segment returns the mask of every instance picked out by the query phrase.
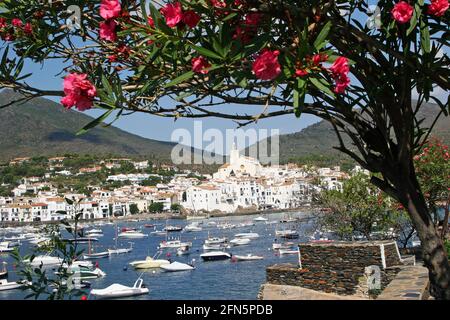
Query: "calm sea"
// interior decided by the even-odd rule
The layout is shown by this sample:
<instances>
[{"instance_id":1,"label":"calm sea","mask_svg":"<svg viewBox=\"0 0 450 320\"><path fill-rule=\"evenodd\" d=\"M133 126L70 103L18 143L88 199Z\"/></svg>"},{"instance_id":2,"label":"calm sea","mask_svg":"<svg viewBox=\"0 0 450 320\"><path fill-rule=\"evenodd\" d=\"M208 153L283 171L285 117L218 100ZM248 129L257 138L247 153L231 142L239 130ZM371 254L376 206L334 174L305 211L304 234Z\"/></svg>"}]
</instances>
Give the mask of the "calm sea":
<instances>
[{"instance_id":1,"label":"calm sea","mask_svg":"<svg viewBox=\"0 0 450 320\"><path fill-rule=\"evenodd\" d=\"M159 269L150 269L142 273L136 271L128 265L132 261L145 259L148 255L153 256L157 251L158 244L167 237L150 235L152 229L143 227L145 223L158 224L157 229L161 230L166 224L166 220L156 221L120 222L117 227L137 227L150 236L141 240L119 240L119 247L129 247L128 241L134 242L134 249L131 253L111 256L109 258L97 259L100 268L107 273L106 277L88 280L92 283L91 288L104 288L114 283L132 286L138 277L142 275L145 284L151 290L148 295L134 297L130 299L145 299L166 300L175 299L198 300L216 299L220 300L229 299L256 299L260 287L265 281L265 271L266 267L273 264L290 262L297 263L298 259L297 255L287 255L279 256L271 249L275 238L275 228L282 229L286 227L293 227L299 231L300 239L290 241L297 242L306 241L314 231L312 220L305 219L309 214L299 212L290 215L294 217L301 217L303 222L291 224L267 224L263 222L255 222L254 226L222 230L215 227L207 227L206 222L214 221L218 223L226 222L236 224L253 221L256 216L245 216L208 219L204 221L203 230L199 232L177 232L169 233L169 237L181 237L181 241L191 241L193 245L190 255L184 256L177 256L174 249L164 251L160 258L170 257L173 261L188 263L195 259L195 270L180 272L165 272ZM263 256L265 260L240 262L222 261L202 262L200 255L203 251L202 246L209 233L212 236L226 236L231 240L235 234L245 232L257 232L261 237L252 241L249 245L233 247L227 251L233 254L241 255L250 253ZM115 225L94 226L102 229L104 234L95 245L97 251L102 251L114 247ZM22 299L30 292L18 290L0 292L0 299ZM9 281L13 281L17 279L11 258L6 255L0 255L0 261L8 261ZM193 221L177 220L167 220L168 225L184 226ZM271 221L278 221L286 215L280 213L263 215ZM30 248L25 241L21 247L21 254L29 253Z\"/></svg>"}]
</instances>

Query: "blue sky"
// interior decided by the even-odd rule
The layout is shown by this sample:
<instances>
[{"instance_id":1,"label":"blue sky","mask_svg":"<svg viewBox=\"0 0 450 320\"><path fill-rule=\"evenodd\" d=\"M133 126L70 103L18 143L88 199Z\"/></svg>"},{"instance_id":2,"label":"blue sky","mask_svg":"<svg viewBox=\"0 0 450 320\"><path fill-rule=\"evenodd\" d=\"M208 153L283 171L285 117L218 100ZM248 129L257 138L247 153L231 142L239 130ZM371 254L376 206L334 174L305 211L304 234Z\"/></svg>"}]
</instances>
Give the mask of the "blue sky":
<instances>
[{"instance_id":1,"label":"blue sky","mask_svg":"<svg viewBox=\"0 0 450 320\"><path fill-rule=\"evenodd\" d=\"M114 126L134 134L147 138L166 141L170 141L173 130L180 128L186 129L192 133L194 126L193 119L179 119L175 123L173 119L160 117L144 114L135 113L134 114L122 117L114 123ZM58 75L62 67L61 63L54 61L47 61L43 66L35 64L29 62L24 69L22 74L32 73L31 77L27 79L27 83L33 86L44 89L58 90L62 89L62 75ZM281 134L297 132L311 124L320 120L316 117L308 115L304 115L299 119L292 115L287 115L274 118L261 120L256 124L252 124L243 129L249 128L278 129ZM238 127L234 121L214 118L206 118L202 120L195 119L202 122L203 129L215 128L221 130L224 134L226 129L234 129ZM90 110L84 113L94 117L101 115L104 110ZM257 112L262 111L263 107L259 106L245 108L250 108L249 112L253 111ZM230 104L221 109L235 108L239 108L239 106ZM47 97L50 99L59 102L59 97ZM171 102L168 98L166 107L169 107Z\"/></svg>"}]
</instances>

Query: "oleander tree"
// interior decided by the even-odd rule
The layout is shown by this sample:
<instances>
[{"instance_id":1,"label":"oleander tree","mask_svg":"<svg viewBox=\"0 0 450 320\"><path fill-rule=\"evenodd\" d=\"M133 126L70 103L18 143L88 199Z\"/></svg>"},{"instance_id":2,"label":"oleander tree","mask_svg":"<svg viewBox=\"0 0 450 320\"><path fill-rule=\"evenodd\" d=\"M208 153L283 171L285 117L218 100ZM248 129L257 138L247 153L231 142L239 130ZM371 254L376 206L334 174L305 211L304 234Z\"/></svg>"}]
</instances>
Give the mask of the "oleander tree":
<instances>
[{"instance_id":1,"label":"oleander tree","mask_svg":"<svg viewBox=\"0 0 450 320\"><path fill-rule=\"evenodd\" d=\"M429 209L434 216L435 222L438 226L440 218L437 211L440 207L444 207L444 216L442 220L442 226L441 237L444 239L447 232L449 220L450 194L450 153L447 145L437 138L431 138L425 145L421 153L415 156L414 159L419 181Z\"/></svg>"},{"instance_id":2,"label":"oleander tree","mask_svg":"<svg viewBox=\"0 0 450 320\"><path fill-rule=\"evenodd\" d=\"M371 182L405 207L423 244L424 261L429 271L432 295L439 299L450 299L450 270L447 254L432 218L419 183L413 159L420 151L432 128L424 126L417 113L428 102L435 102L441 109L438 117L447 116L450 72L448 52L449 42L449 21L448 0L380 0L375 8L360 0L155 0L96 0L3 0L1 4L0 36L4 40L0 65L0 86L21 92L24 100L39 96L61 96L62 106L82 111L93 107L105 110L101 117L86 126L82 132L101 123L112 115L121 116L134 112L177 119L183 117L196 118L217 117L234 120L242 126L266 118L289 114L299 117L303 114L314 115L331 123L339 139L337 149L355 159L360 165L374 173ZM22 66L27 63L50 63L56 59L65 61L63 89L47 90L29 85ZM255 104L261 106L261 112L253 112ZM350 136L351 144L346 143L342 135Z\"/></svg>"},{"instance_id":3,"label":"oleander tree","mask_svg":"<svg viewBox=\"0 0 450 320\"><path fill-rule=\"evenodd\" d=\"M382 239L394 239L394 229L398 232L408 232L401 225L403 217L396 209L395 202L384 194L380 189L370 183L370 179L365 173L359 173L344 181L342 190L324 190L318 196L318 203L322 206L331 209L331 212L318 215L318 224L323 228L330 229L334 231L341 240L350 240L357 236L363 236L365 240Z\"/></svg>"}]
</instances>

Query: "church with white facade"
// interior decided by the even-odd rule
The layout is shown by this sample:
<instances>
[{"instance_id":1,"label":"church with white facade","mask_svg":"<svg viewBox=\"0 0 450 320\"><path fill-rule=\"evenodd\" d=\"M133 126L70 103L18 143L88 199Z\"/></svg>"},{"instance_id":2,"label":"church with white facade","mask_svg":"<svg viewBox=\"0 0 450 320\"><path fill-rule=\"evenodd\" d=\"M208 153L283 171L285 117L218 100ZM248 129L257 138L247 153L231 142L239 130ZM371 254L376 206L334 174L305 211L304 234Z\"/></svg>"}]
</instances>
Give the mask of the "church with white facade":
<instances>
[{"instance_id":1,"label":"church with white facade","mask_svg":"<svg viewBox=\"0 0 450 320\"><path fill-rule=\"evenodd\" d=\"M301 203L310 201L310 186L305 179L305 173L297 167L292 168L287 165L281 166L271 166L263 167L257 159L241 155L235 144L230 151L229 163L224 164L217 172L213 174L213 179L200 185L192 186L185 191L184 201L181 203L184 208L195 212L204 211L209 212L218 211L230 213L242 209L252 208L256 210L267 209L285 209L299 207Z\"/></svg>"}]
</instances>

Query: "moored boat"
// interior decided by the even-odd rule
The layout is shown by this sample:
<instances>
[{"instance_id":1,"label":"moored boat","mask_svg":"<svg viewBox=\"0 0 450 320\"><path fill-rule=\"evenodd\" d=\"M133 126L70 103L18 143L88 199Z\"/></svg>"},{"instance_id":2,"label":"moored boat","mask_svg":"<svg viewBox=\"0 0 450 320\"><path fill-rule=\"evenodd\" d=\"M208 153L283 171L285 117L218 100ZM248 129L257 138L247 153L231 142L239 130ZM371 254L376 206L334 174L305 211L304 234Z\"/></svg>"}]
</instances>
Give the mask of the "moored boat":
<instances>
[{"instance_id":1,"label":"moored boat","mask_svg":"<svg viewBox=\"0 0 450 320\"><path fill-rule=\"evenodd\" d=\"M162 241L159 246L160 249L167 248L174 248L187 247L191 247L193 243L189 242L182 242L179 240L173 240L171 241Z\"/></svg>"},{"instance_id":2,"label":"moored boat","mask_svg":"<svg viewBox=\"0 0 450 320\"><path fill-rule=\"evenodd\" d=\"M213 251L205 253L204 253L199 256L205 261L213 261L222 260L231 259L231 254L221 251Z\"/></svg>"},{"instance_id":3,"label":"moored boat","mask_svg":"<svg viewBox=\"0 0 450 320\"><path fill-rule=\"evenodd\" d=\"M249 244L251 240L246 238L234 238L236 239L232 239L230 242L231 245L237 246L241 245L245 245Z\"/></svg>"},{"instance_id":4,"label":"moored boat","mask_svg":"<svg viewBox=\"0 0 450 320\"><path fill-rule=\"evenodd\" d=\"M251 261L260 260L264 259L264 257L251 254L246 254L248 255L234 255L233 258L234 259L237 261Z\"/></svg>"},{"instance_id":5,"label":"moored boat","mask_svg":"<svg viewBox=\"0 0 450 320\"><path fill-rule=\"evenodd\" d=\"M170 232L178 232L183 230L183 228L179 226L166 226L163 230L163 231Z\"/></svg>"},{"instance_id":6,"label":"moored boat","mask_svg":"<svg viewBox=\"0 0 450 320\"><path fill-rule=\"evenodd\" d=\"M299 250L297 249L294 250L290 249L280 249L279 252L280 255L293 254L298 254L299 252Z\"/></svg>"},{"instance_id":7,"label":"moored boat","mask_svg":"<svg viewBox=\"0 0 450 320\"><path fill-rule=\"evenodd\" d=\"M268 221L268 219L261 216L258 217L253 219L254 221L263 222Z\"/></svg>"},{"instance_id":8,"label":"moored boat","mask_svg":"<svg viewBox=\"0 0 450 320\"><path fill-rule=\"evenodd\" d=\"M118 234L118 238L136 239L140 239L148 237L148 235L138 231L126 231Z\"/></svg>"},{"instance_id":9,"label":"moored boat","mask_svg":"<svg viewBox=\"0 0 450 320\"><path fill-rule=\"evenodd\" d=\"M243 233L235 234L234 237L237 238L255 239L259 238L259 234L257 233L251 232L247 232L249 233Z\"/></svg>"},{"instance_id":10,"label":"moored boat","mask_svg":"<svg viewBox=\"0 0 450 320\"><path fill-rule=\"evenodd\" d=\"M130 263L129 264L136 269L144 269L159 268L163 265L168 264L170 264L170 261L162 259L155 259L152 257L148 257L144 260L142 260L134 261Z\"/></svg>"},{"instance_id":11,"label":"moored boat","mask_svg":"<svg viewBox=\"0 0 450 320\"><path fill-rule=\"evenodd\" d=\"M8 290L19 289L27 285L28 285L28 283L27 281L21 282L7 282L9 281L5 279L1 279L0 282L0 291L4 291Z\"/></svg>"},{"instance_id":12,"label":"moored boat","mask_svg":"<svg viewBox=\"0 0 450 320\"><path fill-rule=\"evenodd\" d=\"M225 243L228 241L228 238L224 237L221 238L217 237L211 237L207 239L206 239L204 243L208 245L216 244L220 244Z\"/></svg>"},{"instance_id":13,"label":"moored boat","mask_svg":"<svg viewBox=\"0 0 450 320\"><path fill-rule=\"evenodd\" d=\"M162 265L163 266L159 267L165 271L172 272L186 271L193 270L196 268L192 266L193 265L177 262L173 262L173 263Z\"/></svg>"},{"instance_id":14,"label":"moored boat","mask_svg":"<svg viewBox=\"0 0 450 320\"><path fill-rule=\"evenodd\" d=\"M113 284L103 289L92 289L90 294L98 298L104 299L107 298L120 298L141 295L149 293L149 289L143 284L143 280L139 278L132 287L125 286L120 284Z\"/></svg>"}]
</instances>

